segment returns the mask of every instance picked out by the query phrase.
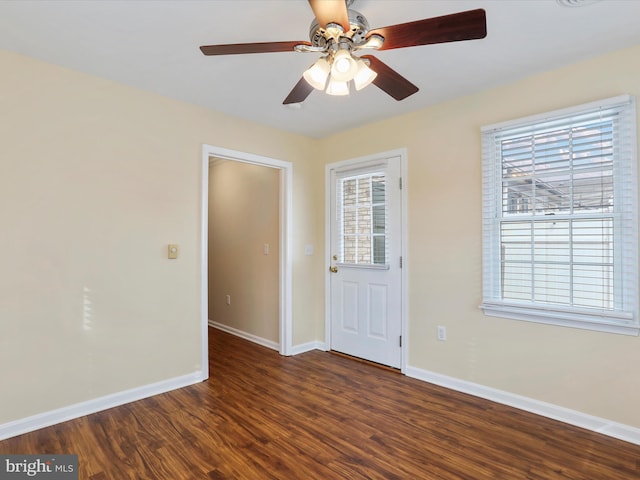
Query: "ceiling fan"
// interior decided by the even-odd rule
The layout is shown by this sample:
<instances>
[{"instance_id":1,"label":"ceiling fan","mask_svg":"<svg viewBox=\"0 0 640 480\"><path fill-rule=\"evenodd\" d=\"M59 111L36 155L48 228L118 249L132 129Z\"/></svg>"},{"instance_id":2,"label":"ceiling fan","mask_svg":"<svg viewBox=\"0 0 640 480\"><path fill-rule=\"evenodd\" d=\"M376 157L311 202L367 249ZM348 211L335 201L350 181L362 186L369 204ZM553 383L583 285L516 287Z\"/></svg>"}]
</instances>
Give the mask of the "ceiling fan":
<instances>
[{"instance_id":1,"label":"ceiling fan","mask_svg":"<svg viewBox=\"0 0 640 480\"><path fill-rule=\"evenodd\" d=\"M200 46L203 55L227 55L278 52L315 52L323 55L308 69L283 102L287 104L303 102L314 89L323 90L332 95L345 95L349 93L350 82L359 90L372 83L398 101L418 92L419 88L373 55L353 55L361 50L386 50L424 45L484 38L486 34L486 15L483 9L472 10L369 30L367 19L360 13L348 8L354 0L308 0L315 17L310 28L310 41L284 41Z\"/></svg>"}]
</instances>

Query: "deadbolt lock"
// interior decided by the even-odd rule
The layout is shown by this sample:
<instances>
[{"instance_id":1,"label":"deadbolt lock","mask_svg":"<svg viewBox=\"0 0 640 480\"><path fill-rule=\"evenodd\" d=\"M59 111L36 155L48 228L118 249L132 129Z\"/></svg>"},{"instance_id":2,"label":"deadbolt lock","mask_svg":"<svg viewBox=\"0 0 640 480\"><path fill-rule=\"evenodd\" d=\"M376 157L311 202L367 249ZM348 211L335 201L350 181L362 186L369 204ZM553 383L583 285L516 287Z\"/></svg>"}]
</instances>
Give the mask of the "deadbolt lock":
<instances>
[{"instance_id":1,"label":"deadbolt lock","mask_svg":"<svg viewBox=\"0 0 640 480\"><path fill-rule=\"evenodd\" d=\"M332 257L334 261L337 261L338 260L338 256L337 255L333 255L333 257Z\"/></svg>"}]
</instances>

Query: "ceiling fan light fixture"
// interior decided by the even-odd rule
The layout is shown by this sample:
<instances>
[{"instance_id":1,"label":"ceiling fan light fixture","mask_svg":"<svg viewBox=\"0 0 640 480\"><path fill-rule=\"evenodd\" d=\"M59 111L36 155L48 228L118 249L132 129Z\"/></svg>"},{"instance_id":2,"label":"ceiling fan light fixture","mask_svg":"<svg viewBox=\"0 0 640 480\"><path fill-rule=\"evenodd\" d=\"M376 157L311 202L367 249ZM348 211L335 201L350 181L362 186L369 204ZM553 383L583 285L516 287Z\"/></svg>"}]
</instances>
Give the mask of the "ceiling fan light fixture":
<instances>
[{"instance_id":1,"label":"ceiling fan light fixture","mask_svg":"<svg viewBox=\"0 0 640 480\"><path fill-rule=\"evenodd\" d=\"M359 59L357 60L358 70L356 74L353 79L356 90L361 90L367 86L377 77L377 73L370 68L364 60Z\"/></svg>"},{"instance_id":2,"label":"ceiling fan light fixture","mask_svg":"<svg viewBox=\"0 0 640 480\"><path fill-rule=\"evenodd\" d=\"M303 73L303 76L310 85L316 89L320 90L324 90L331 69L328 61L324 58L320 58L310 68Z\"/></svg>"},{"instance_id":3,"label":"ceiling fan light fixture","mask_svg":"<svg viewBox=\"0 0 640 480\"><path fill-rule=\"evenodd\" d=\"M332 95L349 95L350 81L358 91L371 83L399 102L419 91L418 87L374 56L366 55L360 57L353 55L362 49L387 50L485 38L487 34L487 22L485 9L480 8L392 25L371 30L365 17L360 13L347 7L355 0L308 0L315 17L311 24L308 41L281 41L207 45L199 47L203 54L208 56L287 52L313 52L324 56L307 70L282 103L286 105L303 102L315 88ZM564 5L585 5L601 0L554 0Z\"/></svg>"},{"instance_id":4,"label":"ceiling fan light fixture","mask_svg":"<svg viewBox=\"0 0 640 480\"><path fill-rule=\"evenodd\" d=\"M341 49L336 52L334 56L331 68L331 78L340 82L347 82L353 79L359 69L356 61L351 54L349 50L345 49Z\"/></svg>"},{"instance_id":5,"label":"ceiling fan light fixture","mask_svg":"<svg viewBox=\"0 0 640 480\"><path fill-rule=\"evenodd\" d=\"M327 94L337 96L343 96L349 94L349 89L347 81L342 81L331 78L329 81L326 91Z\"/></svg>"}]
</instances>

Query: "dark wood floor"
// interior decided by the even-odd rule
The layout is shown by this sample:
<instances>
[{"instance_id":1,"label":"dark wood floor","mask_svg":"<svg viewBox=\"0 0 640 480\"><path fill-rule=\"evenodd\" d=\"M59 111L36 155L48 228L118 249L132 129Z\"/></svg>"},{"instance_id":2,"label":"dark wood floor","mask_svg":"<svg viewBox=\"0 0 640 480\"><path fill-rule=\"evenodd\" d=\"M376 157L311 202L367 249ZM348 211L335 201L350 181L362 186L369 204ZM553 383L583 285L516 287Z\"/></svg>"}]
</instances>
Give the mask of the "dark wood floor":
<instances>
[{"instance_id":1,"label":"dark wood floor","mask_svg":"<svg viewBox=\"0 0 640 480\"><path fill-rule=\"evenodd\" d=\"M0 453L78 453L80 478L90 480L159 479L303 479L547 479L628 480L640 477L640 447L484 400L451 391L343 357L316 351L285 359L273 351L215 330L210 330L210 379L203 383L105 411L0 442Z\"/></svg>"}]
</instances>

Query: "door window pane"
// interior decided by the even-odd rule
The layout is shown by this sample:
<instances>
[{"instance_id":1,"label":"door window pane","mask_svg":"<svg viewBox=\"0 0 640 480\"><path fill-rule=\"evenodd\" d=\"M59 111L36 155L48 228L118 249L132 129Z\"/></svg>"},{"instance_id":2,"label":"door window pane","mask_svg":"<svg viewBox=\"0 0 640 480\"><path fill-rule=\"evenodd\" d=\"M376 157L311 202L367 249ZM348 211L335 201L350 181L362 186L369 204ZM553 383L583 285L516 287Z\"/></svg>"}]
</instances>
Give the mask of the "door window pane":
<instances>
[{"instance_id":1,"label":"door window pane","mask_svg":"<svg viewBox=\"0 0 640 480\"><path fill-rule=\"evenodd\" d=\"M379 264L383 265L387 263L387 246L388 248L386 213L386 183L385 174L375 173L350 177L339 179L337 188L338 222L342 229L339 236L339 242L340 262L358 264Z\"/></svg>"}]
</instances>

